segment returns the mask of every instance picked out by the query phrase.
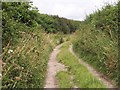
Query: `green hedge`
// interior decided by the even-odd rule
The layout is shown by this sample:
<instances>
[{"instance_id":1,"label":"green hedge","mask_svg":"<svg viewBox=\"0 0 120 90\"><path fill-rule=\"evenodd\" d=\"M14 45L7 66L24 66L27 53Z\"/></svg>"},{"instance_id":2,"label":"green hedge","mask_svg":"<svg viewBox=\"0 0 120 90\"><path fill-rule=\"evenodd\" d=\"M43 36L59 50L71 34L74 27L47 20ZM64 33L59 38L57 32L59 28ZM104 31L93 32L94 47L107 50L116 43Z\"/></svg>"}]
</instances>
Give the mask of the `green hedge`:
<instances>
[{"instance_id":1,"label":"green hedge","mask_svg":"<svg viewBox=\"0 0 120 90\"><path fill-rule=\"evenodd\" d=\"M118 5L120 4L115 4L117 5L108 5L102 8L104 9L100 10L99 10L87 17L85 21L83 22L82 23L79 30L76 32L75 37L76 37L73 43L73 46L74 50L78 56L79 56L84 60L90 64L99 71L101 72L109 78L117 83L118 81L118 25Z\"/></svg>"}]
</instances>

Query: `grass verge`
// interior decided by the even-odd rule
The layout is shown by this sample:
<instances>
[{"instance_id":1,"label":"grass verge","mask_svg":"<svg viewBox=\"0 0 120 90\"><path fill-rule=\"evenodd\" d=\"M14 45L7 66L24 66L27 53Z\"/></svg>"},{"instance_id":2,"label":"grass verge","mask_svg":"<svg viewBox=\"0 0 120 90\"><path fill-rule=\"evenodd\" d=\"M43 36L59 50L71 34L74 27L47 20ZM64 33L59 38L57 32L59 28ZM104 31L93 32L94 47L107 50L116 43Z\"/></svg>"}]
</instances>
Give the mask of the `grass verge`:
<instances>
[{"instance_id":1,"label":"grass verge","mask_svg":"<svg viewBox=\"0 0 120 90\"><path fill-rule=\"evenodd\" d=\"M58 78L58 80L60 88L64 88L73 87L73 84L71 83L70 76L68 72L66 72L62 71L58 73L56 77Z\"/></svg>"},{"instance_id":2,"label":"grass verge","mask_svg":"<svg viewBox=\"0 0 120 90\"><path fill-rule=\"evenodd\" d=\"M86 67L80 64L77 58L68 51L69 45L69 43L66 44L65 44L61 47L61 51L58 55L57 58L60 63L62 63L67 66L67 70L68 70L66 73L67 73L69 74L65 74L65 73L65 71L63 75L63 72L57 74L57 78L59 83L59 87L64 87L64 86L68 88L71 88L70 82L71 82L75 85L72 85L72 87L75 86L82 88L105 88L105 84L104 86L102 82L101 82L88 71ZM68 80L68 76L74 76L74 79L70 80L69 78ZM66 78L64 81L63 79L66 77ZM68 85L65 84L67 83Z\"/></svg>"}]
</instances>

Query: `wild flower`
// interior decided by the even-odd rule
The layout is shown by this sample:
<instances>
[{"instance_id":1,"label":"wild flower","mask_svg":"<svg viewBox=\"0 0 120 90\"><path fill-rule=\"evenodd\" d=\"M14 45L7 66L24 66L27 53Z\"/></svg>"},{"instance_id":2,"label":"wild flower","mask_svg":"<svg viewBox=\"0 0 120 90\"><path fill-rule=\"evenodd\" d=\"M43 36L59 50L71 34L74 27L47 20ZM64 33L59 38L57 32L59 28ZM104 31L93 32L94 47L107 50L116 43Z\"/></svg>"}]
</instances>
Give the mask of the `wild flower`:
<instances>
[{"instance_id":1,"label":"wild flower","mask_svg":"<svg viewBox=\"0 0 120 90\"><path fill-rule=\"evenodd\" d=\"M22 71L24 68L25 67L21 67Z\"/></svg>"},{"instance_id":2,"label":"wild flower","mask_svg":"<svg viewBox=\"0 0 120 90\"><path fill-rule=\"evenodd\" d=\"M8 53L13 53L13 50L9 49L11 50L8 50Z\"/></svg>"}]
</instances>

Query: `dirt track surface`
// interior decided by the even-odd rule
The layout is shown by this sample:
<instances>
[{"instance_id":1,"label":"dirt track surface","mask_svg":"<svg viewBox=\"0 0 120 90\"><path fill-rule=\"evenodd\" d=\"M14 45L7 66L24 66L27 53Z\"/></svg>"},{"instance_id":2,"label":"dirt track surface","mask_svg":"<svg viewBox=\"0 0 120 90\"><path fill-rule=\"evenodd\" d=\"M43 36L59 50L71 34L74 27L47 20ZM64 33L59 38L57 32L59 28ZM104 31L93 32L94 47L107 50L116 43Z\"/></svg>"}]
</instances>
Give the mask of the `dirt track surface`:
<instances>
[{"instance_id":1,"label":"dirt track surface","mask_svg":"<svg viewBox=\"0 0 120 90\"><path fill-rule=\"evenodd\" d=\"M64 65L60 63L58 63L57 58L56 60L57 55L60 51L60 46L61 48L62 44L57 46L56 47L51 54L49 59L47 69L47 73L45 83L44 88L59 88L56 77L56 74L60 71L66 71L66 69ZM93 75L94 76L100 80L102 82L103 82L104 85L108 88L116 88L110 81L105 78L104 78L103 74L100 73L91 66L82 60L77 57L75 53L73 52L72 45L70 45L69 50L76 58L78 58L79 62L87 68Z\"/></svg>"},{"instance_id":2,"label":"dirt track surface","mask_svg":"<svg viewBox=\"0 0 120 90\"><path fill-rule=\"evenodd\" d=\"M53 51L50 56L48 63L47 74L44 88L58 88L57 80L55 76L56 76L56 74L60 71L64 71L65 70L65 66L57 62L56 58L57 54L61 51L59 50L62 45L63 44L59 45L53 50Z\"/></svg>"}]
</instances>

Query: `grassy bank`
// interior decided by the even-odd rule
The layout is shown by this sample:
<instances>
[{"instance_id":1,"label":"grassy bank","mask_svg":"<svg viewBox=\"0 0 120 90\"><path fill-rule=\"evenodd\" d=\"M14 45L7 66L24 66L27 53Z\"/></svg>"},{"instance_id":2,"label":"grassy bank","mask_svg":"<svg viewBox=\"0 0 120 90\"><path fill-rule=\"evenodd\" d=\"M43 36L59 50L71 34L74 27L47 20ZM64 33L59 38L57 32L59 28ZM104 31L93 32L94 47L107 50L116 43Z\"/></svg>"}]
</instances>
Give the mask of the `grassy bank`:
<instances>
[{"instance_id":1,"label":"grassy bank","mask_svg":"<svg viewBox=\"0 0 120 90\"><path fill-rule=\"evenodd\" d=\"M104 7L100 10L98 10L92 14L88 16L84 22L81 25L80 29L75 33L73 38L75 38L73 41L73 48L77 55L85 61L90 64L99 71L101 72L114 82L119 82L118 77L118 25L118 7L120 4L116 4L118 5L108 5Z\"/></svg>"},{"instance_id":2,"label":"grassy bank","mask_svg":"<svg viewBox=\"0 0 120 90\"><path fill-rule=\"evenodd\" d=\"M64 64L67 68L67 70L68 71L64 72L63 71L58 73L56 77L57 77L59 83L59 87L66 88L70 88L76 86L82 88L105 88L105 86L96 78L87 70L87 68L80 64L78 60L74 55L70 53L68 49L69 47L69 43L66 44L62 46L64 47L61 48L61 52L58 54L57 58L59 62Z\"/></svg>"},{"instance_id":3,"label":"grassy bank","mask_svg":"<svg viewBox=\"0 0 120 90\"><path fill-rule=\"evenodd\" d=\"M52 48L48 40L47 39L46 34L41 32L42 31L35 29L37 30L35 30L31 32L21 32L20 35L22 37L17 39L18 43L14 45L10 45L10 43L8 43L6 47L3 48L4 51L2 57L3 55L3 62L6 64L3 66L3 70L2 87L5 88L37 88L41 88L43 87L46 71L47 62L49 57L50 52L51 54Z\"/></svg>"}]
</instances>

